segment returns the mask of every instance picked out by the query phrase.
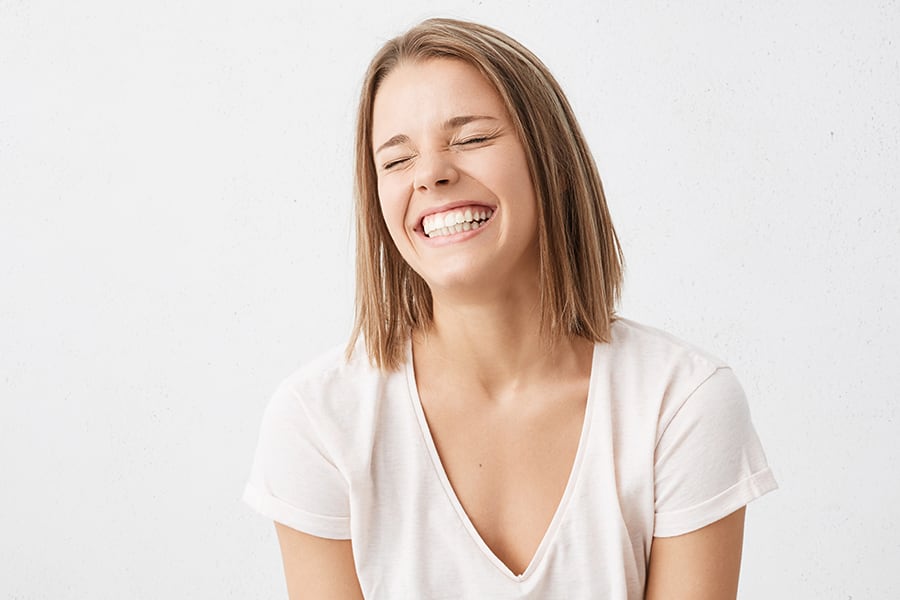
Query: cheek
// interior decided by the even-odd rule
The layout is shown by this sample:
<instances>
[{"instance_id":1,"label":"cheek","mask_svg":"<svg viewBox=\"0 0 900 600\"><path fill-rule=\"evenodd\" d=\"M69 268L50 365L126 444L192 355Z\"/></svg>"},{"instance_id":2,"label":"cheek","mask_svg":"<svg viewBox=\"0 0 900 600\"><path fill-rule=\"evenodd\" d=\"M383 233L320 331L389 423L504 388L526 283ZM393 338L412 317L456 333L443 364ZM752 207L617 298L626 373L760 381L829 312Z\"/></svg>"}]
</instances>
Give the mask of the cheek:
<instances>
[{"instance_id":1,"label":"cheek","mask_svg":"<svg viewBox=\"0 0 900 600\"><path fill-rule=\"evenodd\" d=\"M377 188L380 205L386 220L389 218L396 219L401 217L407 208L408 204L408 195L404 193L404 187L396 182L389 182L379 181Z\"/></svg>"},{"instance_id":2,"label":"cheek","mask_svg":"<svg viewBox=\"0 0 900 600\"><path fill-rule=\"evenodd\" d=\"M523 150L517 158L514 177L520 197L529 202L533 209L537 211L536 200L536 196L527 160Z\"/></svg>"},{"instance_id":3,"label":"cheek","mask_svg":"<svg viewBox=\"0 0 900 600\"><path fill-rule=\"evenodd\" d=\"M520 208L533 206L536 211L536 197L529 172L524 157L525 156L512 158L500 165L496 172L502 174L497 181L497 185L504 190L511 200L515 201Z\"/></svg>"},{"instance_id":4,"label":"cheek","mask_svg":"<svg viewBox=\"0 0 900 600\"><path fill-rule=\"evenodd\" d=\"M396 199L391 197L388 191L379 186L379 202L382 218L392 238L396 244L404 229L404 218L405 220L404 207Z\"/></svg>"}]
</instances>

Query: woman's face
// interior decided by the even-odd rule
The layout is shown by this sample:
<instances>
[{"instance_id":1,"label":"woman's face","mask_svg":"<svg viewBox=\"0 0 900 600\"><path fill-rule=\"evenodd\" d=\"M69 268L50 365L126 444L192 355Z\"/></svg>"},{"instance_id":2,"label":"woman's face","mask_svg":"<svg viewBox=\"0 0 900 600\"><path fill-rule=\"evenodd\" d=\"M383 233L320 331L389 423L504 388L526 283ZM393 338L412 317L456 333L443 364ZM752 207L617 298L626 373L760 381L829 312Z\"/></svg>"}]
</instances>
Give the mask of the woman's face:
<instances>
[{"instance_id":1,"label":"woman's face","mask_svg":"<svg viewBox=\"0 0 900 600\"><path fill-rule=\"evenodd\" d=\"M404 259L427 283L434 294L448 293L468 295L498 291L511 293L521 285L533 286L537 283L538 264L536 199L524 151L499 93L473 66L458 60L440 58L399 64L383 81L374 100L372 140L382 214L393 241Z\"/></svg>"}]
</instances>

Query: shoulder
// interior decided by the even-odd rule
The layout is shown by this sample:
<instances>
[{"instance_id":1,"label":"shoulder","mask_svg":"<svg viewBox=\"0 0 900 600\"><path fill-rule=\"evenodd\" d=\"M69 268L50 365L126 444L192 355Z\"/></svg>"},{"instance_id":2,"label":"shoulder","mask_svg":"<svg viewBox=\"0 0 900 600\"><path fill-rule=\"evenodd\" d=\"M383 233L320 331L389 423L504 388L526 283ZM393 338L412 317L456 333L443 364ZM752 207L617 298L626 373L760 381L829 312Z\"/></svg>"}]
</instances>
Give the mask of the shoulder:
<instances>
[{"instance_id":1,"label":"shoulder","mask_svg":"<svg viewBox=\"0 0 900 600\"><path fill-rule=\"evenodd\" d=\"M361 343L347 359L343 347L331 348L297 368L281 381L276 394L283 408L282 414L296 420L303 420L324 440L336 440L335 444L339 446L347 439L358 439L366 436L368 431L374 428L385 403L402 396L406 389L405 371L385 372L371 364Z\"/></svg>"},{"instance_id":2,"label":"shoulder","mask_svg":"<svg viewBox=\"0 0 900 600\"><path fill-rule=\"evenodd\" d=\"M299 366L282 380L280 387L293 393L304 400L309 400L368 385L382 377L383 373L371 365L363 347L357 344L351 356L347 359L343 345L330 348Z\"/></svg>"},{"instance_id":3,"label":"shoulder","mask_svg":"<svg viewBox=\"0 0 900 600\"><path fill-rule=\"evenodd\" d=\"M728 366L724 361L712 353L678 337L660 329L618 316L612 325L611 332L610 350L614 356L653 368L668 367L684 367L695 365L698 369L710 371Z\"/></svg>"},{"instance_id":4,"label":"shoulder","mask_svg":"<svg viewBox=\"0 0 900 600\"><path fill-rule=\"evenodd\" d=\"M602 366L615 391L613 401L624 413L633 414L636 418L657 421L657 437L668 423L688 404L699 407L699 397L708 397L714 402L741 394L740 385L727 363L714 354L663 330L623 318L617 318L611 329L611 341L607 344L599 344L597 349Z\"/></svg>"},{"instance_id":5,"label":"shoulder","mask_svg":"<svg viewBox=\"0 0 900 600\"><path fill-rule=\"evenodd\" d=\"M279 387L282 391L291 393L308 406L340 400L344 404L367 397L381 389L385 381L402 374L402 371L390 372L383 371L373 365L366 353L364 345L360 343L355 346L352 354L347 358L343 347L331 348L300 366L283 379Z\"/></svg>"}]
</instances>

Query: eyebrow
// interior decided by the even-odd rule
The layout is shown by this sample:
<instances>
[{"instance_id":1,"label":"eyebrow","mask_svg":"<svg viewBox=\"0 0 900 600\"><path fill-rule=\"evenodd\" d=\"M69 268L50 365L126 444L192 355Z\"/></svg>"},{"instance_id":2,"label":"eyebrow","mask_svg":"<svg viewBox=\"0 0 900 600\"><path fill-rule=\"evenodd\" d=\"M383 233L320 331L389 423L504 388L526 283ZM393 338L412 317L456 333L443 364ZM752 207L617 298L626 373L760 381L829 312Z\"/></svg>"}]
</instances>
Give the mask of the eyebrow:
<instances>
[{"instance_id":1,"label":"eyebrow","mask_svg":"<svg viewBox=\"0 0 900 600\"><path fill-rule=\"evenodd\" d=\"M478 120L492 120L494 121L499 120L494 117L483 115L465 115L451 118L444 122L443 127L444 130L456 129L470 122Z\"/></svg>"},{"instance_id":2,"label":"eyebrow","mask_svg":"<svg viewBox=\"0 0 900 600\"><path fill-rule=\"evenodd\" d=\"M494 117L483 115L463 115L450 118L442 124L442 130L448 130L457 129L471 122L481 120L486 120L497 121L498 119ZM409 142L409 137L404 134L398 134L389 139L375 150L374 154L378 154L382 150Z\"/></svg>"}]
</instances>

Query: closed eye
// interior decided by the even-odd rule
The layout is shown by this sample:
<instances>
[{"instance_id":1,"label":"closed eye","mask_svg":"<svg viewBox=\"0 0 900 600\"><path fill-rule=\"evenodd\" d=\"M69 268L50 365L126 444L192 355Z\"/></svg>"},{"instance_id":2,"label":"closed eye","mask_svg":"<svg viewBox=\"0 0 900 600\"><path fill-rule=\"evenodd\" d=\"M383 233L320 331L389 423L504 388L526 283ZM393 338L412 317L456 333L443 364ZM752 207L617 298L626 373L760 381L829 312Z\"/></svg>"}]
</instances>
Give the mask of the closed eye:
<instances>
[{"instance_id":1,"label":"closed eye","mask_svg":"<svg viewBox=\"0 0 900 600\"><path fill-rule=\"evenodd\" d=\"M399 165L409 160L409 158L400 158L402 159L397 159L384 164L382 168L385 170L389 170L394 167Z\"/></svg>"},{"instance_id":2,"label":"closed eye","mask_svg":"<svg viewBox=\"0 0 900 600\"><path fill-rule=\"evenodd\" d=\"M475 145L486 142L491 139L491 136L478 136L476 137L468 138L464 140L457 142L457 145Z\"/></svg>"}]
</instances>

